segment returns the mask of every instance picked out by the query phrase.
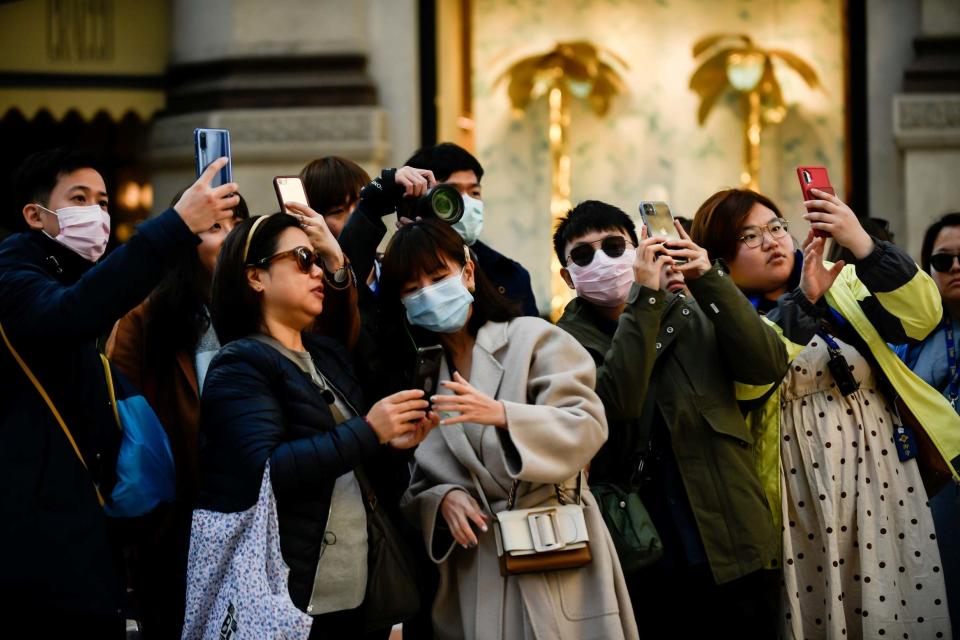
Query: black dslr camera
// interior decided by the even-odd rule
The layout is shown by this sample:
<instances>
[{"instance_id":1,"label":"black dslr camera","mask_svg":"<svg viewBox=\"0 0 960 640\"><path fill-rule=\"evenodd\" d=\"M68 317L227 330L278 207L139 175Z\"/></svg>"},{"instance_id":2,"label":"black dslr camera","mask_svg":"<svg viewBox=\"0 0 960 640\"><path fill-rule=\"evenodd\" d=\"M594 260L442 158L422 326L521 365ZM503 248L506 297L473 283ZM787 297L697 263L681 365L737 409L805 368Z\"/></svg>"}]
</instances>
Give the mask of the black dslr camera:
<instances>
[{"instance_id":1,"label":"black dslr camera","mask_svg":"<svg viewBox=\"0 0 960 640\"><path fill-rule=\"evenodd\" d=\"M436 218L452 225L459 221L464 215L464 201L456 187L448 184L438 184L432 188L424 195L414 199L404 199L400 206L399 215L414 220L418 217L424 219Z\"/></svg>"}]
</instances>

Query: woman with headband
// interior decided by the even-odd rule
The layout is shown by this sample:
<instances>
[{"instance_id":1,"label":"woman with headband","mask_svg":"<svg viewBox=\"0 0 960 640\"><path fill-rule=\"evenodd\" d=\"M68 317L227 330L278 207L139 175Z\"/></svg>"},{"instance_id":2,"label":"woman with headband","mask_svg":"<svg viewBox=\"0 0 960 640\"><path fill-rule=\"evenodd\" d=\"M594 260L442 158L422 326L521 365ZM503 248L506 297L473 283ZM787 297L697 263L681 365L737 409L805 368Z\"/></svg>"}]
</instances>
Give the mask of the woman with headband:
<instances>
[{"instance_id":1,"label":"woman with headband","mask_svg":"<svg viewBox=\"0 0 960 640\"><path fill-rule=\"evenodd\" d=\"M404 449L417 445L437 422L420 390L400 391L366 409L342 344L311 331L324 309L325 289L353 286L353 276L335 241L323 242L320 216L276 214L249 220L237 226L225 241L214 276L211 311L214 328L224 346L209 366L202 399L200 509L234 513L251 508L257 501L264 470L269 462L270 480L276 498L282 555L289 568L289 594L295 606L315 617L311 637L357 637L363 627L368 555L363 483L365 475L376 485L375 473L391 448Z\"/></svg>"}]
</instances>

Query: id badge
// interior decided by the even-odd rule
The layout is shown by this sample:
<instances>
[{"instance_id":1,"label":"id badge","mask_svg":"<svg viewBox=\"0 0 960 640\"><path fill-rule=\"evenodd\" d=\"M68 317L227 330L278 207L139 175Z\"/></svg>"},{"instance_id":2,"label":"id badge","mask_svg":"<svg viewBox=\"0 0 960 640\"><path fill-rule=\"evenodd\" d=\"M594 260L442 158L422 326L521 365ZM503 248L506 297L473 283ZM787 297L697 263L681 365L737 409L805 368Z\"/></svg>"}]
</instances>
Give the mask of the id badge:
<instances>
[{"instance_id":1,"label":"id badge","mask_svg":"<svg viewBox=\"0 0 960 640\"><path fill-rule=\"evenodd\" d=\"M894 439L897 449L899 459L902 463L916 457L917 453L917 440L914 431L910 426L902 425L895 428Z\"/></svg>"}]
</instances>

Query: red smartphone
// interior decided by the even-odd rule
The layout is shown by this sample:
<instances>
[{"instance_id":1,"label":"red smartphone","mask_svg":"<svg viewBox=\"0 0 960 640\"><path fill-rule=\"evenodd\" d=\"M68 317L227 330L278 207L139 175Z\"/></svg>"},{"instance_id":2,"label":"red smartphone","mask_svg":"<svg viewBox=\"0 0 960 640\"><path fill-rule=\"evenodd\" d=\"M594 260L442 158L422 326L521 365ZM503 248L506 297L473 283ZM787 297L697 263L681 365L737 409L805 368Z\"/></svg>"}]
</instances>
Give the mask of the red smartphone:
<instances>
[{"instance_id":1,"label":"red smartphone","mask_svg":"<svg viewBox=\"0 0 960 640\"><path fill-rule=\"evenodd\" d=\"M293 213L284 204L288 202L293 202L309 206L309 204L301 178L298 176L276 176L273 181L281 211L288 213Z\"/></svg>"},{"instance_id":2,"label":"red smartphone","mask_svg":"<svg viewBox=\"0 0 960 640\"><path fill-rule=\"evenodd\" d=\"M836 196L835 191L830 182L827 170L823 167L808 166L797 167L797 173L803 195L803 201L819 199L810 192L811 189L816 189ZM815 230L813 234L817 237L830 237L830 233L823 231Z\"/></svg>"}]
</instances>

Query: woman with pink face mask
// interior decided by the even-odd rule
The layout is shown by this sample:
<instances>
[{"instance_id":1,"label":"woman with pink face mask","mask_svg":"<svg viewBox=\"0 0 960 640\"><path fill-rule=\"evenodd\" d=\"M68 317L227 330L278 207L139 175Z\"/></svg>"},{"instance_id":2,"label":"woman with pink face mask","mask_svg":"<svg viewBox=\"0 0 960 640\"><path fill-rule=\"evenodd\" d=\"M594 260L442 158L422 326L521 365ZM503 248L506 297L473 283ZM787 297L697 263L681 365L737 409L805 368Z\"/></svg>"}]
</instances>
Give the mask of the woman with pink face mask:
<instances>
[{"instance_id":1,"label":"woman with pink face mask","mask_svg":"<svg viewBox=\"0 0 960 640\"><path fill-rule=\"evenodd\" d=\"M627 574L627 582L642 637L689 637L726 636L766 638L776 637L778 572L763 570L777 554L777 532L769 519L760 483L753 469L753 441L738 407L733 383L773 383L787 373L787 354L773 328L764 323L719 264L711 264L706 253L678 226L681 240L668 244L661 238L637 237L633 221L616 207L592 200L577 205L557 226L553 242L565 280L578 294L567 306L558 324L586 348L597 365L596 391L603 403L611 435L591 463L590 484L606 483L639 493L663 542L664 554L657 562Z\"/></svg>"}]
</instances>

